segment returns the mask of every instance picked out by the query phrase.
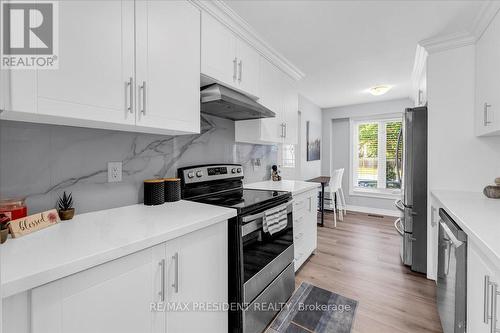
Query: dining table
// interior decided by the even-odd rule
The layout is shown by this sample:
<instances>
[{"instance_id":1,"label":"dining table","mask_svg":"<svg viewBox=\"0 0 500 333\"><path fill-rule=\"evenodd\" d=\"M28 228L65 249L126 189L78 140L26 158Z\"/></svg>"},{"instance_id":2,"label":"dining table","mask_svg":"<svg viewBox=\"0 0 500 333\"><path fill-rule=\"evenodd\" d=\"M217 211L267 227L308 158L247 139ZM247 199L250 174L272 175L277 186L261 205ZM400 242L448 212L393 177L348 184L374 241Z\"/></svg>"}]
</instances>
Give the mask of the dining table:
<instances>
[{"instance_id":1,"label":"dining table","mask_svg":"<svg viewBox=\"0 0 500 333\"><path fill-rule=\"evenodd\" d=\"M309 182L320 183L321 185L321 190L320 194L319 203L321 215L321 222L317 224L322 227L323 225L324 227L324 206L325 190L325 186L329 184L331 177L329 176L321 176L307 180Z\"/></svg>"}]
</instances>

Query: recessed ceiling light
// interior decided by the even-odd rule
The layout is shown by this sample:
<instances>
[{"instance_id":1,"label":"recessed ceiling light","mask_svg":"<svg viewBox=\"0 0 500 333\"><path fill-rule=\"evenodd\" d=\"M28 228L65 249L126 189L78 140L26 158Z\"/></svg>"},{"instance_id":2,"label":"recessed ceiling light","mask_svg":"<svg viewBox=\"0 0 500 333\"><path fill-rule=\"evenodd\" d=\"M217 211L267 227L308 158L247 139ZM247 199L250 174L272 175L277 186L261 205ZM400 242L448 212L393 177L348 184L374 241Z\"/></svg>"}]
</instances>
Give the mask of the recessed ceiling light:
<instances>
[{"instance_id":1,"label":"recessed ceiling light","mask_svg":"<svg viewBox=\"0 0 500 333\"><path fill-rule=\"evenodd\" d=\"M383 95L384 94L388 92L392 87L393 86L387 85L378 85L368 89L369 93L375 96Z\"/></svg>"}]
</instances>

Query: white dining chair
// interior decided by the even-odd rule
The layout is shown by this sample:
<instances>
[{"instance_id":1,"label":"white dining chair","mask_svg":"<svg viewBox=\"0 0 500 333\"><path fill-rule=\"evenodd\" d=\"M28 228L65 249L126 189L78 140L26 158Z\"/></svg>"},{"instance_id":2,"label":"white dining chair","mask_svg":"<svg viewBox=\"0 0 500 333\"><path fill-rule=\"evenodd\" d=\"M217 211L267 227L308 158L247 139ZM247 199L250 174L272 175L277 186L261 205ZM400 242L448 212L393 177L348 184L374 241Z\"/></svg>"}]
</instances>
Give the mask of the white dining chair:
<instances>
[{"instance_id":1,"label":"white dining chair","mask_svg":"<svg viewBox=\"0 0 500 333\"><path fill-rule=\"evenodd\" d=\"M339 198L341 203L341 207L344 215L346 214L346 203L344 194L342 186L343 180L344 168L340 168L341 171L339 175L339 190L338 188Z\"/></svg>"},{"instance_id":2,"label":"white dining chair","mask_svg":"<svg viewBox=\"0 0 500 333\"><path fill-rule=\"evenodd\" d=\"M343 221L343 216L346 212L346 206L344 194L342 188L342 183L344 168L340 168L332 171L329 185L325 192L329 192L329 199L334 215L334 226L337 227L337 212L339 215L339 220Z\"/></svg>"}]
</instances>

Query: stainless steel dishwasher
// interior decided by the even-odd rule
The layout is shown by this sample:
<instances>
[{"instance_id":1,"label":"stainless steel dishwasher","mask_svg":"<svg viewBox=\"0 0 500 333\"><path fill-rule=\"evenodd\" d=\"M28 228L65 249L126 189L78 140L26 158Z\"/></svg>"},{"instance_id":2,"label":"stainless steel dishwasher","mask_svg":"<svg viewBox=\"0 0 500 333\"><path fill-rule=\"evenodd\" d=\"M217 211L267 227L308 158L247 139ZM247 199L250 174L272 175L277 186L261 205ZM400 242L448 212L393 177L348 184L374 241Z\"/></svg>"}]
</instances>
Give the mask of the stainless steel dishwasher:
<instances>
[{"instance_id":1,"label":"stainless steel dishwasher","mask_svg":"<svg viewBox=\"0 0 500 333\"><path fill-rule=\"evenodd\" d=\"M449 216L442 208L439 212L440 218L439 228L437 292L437 301L438 309L444 333L462 333L466 332L466 304L467 270L467 235L461 229Z\"/></svg>"}]
</instances>

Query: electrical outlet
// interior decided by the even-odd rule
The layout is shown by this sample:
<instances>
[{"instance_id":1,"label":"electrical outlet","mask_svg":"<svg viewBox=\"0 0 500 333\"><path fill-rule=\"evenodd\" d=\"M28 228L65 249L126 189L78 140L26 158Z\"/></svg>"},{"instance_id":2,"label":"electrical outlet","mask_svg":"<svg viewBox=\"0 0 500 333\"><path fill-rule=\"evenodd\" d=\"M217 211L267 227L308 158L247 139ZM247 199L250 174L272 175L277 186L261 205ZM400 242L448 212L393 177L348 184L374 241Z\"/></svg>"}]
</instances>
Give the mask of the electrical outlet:
<instances>
[{"instance_id":1,"label":"electrical outlet","mask_svg":"<svg viewBox=\"0 0 500 333\"><path fill-rule=\"evenodd\" d=\"M108 182L121 182L122 180L122 163L121 161L119 162L108 162Z\"/></svg>"}]
</instances>

